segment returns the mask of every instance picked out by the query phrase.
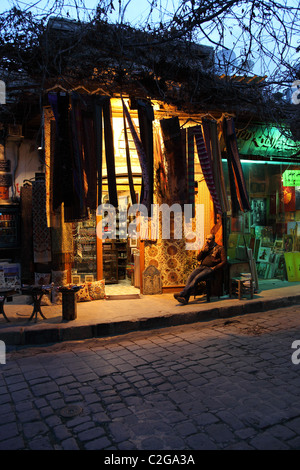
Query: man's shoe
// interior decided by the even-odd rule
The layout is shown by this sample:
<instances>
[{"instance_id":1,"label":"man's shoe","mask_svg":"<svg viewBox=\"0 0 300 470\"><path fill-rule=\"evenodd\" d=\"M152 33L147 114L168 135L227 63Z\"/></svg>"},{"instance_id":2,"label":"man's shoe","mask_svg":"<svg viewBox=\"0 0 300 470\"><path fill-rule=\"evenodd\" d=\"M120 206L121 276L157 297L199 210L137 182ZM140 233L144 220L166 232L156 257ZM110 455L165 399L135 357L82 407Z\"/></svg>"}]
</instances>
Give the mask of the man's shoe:
<instances>
[{"instance_id":1,"label":"man's shoe","mask_svg":"<svg viewBox=\"0 0 300 470\"><path fill-rule=\"evenodd\" d=\"M187 304L188 303L188 299L187 301L186 297L178 295L176 298L179 302L183 304Z\"/></svg>"}]
</instances>

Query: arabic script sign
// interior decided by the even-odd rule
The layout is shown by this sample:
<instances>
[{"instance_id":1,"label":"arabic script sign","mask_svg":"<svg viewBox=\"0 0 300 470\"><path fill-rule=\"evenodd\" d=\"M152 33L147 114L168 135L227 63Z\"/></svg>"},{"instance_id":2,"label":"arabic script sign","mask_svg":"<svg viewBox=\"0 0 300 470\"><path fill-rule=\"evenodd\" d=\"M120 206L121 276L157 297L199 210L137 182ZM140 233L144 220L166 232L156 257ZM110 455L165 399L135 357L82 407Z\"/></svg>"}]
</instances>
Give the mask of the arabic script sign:
<instances>
[{"instance_id":1,"label":"arabic script sign","mask_svg":"<svg viewBox=\"0 0 300 470\"><path fill-rule=\"evenodd\" d=\"M285 133L275 127L258 126L249 126L248 128L236 130L238 147L240 155L255 155L263 157L285 157L295 155L300 149L300 145L293 140Z\"/></svg>"},{"instance_id":2,"label":"arabic script sign","mask_svg":"<svg viewBox=\"0 0 300 470\"><path fill-rule=\"evenodd\" d=\"M283 186L300 186L300 170L286 170L283 174Z\"/></svg>"}]
</instances>

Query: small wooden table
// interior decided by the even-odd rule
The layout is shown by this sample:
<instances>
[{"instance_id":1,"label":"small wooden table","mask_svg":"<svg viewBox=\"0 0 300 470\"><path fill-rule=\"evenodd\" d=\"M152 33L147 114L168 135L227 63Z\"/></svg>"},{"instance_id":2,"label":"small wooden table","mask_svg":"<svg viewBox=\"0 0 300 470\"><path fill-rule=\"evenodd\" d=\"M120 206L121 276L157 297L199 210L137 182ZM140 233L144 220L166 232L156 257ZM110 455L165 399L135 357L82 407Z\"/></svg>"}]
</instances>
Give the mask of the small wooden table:
<instances>
[{"instance_id":1,"label":"small wooden table","mask_svg":"<svg viewBox=\"0 0 300 470\"><path fill-rule=\"evenodd\" d=\"M22 287L21 292L22 290L22 294L31 296L33 300L33 311L28 321L31 321L35 315L35 321L37 321L37 318L38 312L44 320L46 318L42 312L41 307L41 301L44 294L47 294L51 292L52 287L42 286L25 286L27 287Z\"/></svg>"},{"instance_id":2,"label":"small wooden table","mask_svg":"<svg viewBox=\"0 0 300 470\"><path fill-rule=\"evenodd\" d=\"M11 297L17 293L15 290L11 289L0 289L0 315L2 314L8 323L10 321L7 317L4 310L4 306L5 300L9 297Z\"/></svg>"}]
</instances>

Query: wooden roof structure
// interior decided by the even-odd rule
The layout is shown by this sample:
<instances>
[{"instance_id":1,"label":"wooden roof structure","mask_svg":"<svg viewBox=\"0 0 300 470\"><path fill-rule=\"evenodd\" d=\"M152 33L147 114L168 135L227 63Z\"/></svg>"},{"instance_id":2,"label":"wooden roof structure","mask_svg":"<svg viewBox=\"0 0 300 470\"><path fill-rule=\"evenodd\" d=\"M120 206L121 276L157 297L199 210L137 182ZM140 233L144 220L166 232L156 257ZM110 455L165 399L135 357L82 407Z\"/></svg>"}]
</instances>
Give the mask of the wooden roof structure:
<instances>
[{"instance_id":1,"label":"wooden roof structure","mask_svg":"<svg viewBox=\"0 0 300 470\"><path fill-rule=\"evenodd\" d=\"M103 22L88 24L57 18L51 18L37 43L33 44L23 57L21 53L10 62L6 71L7 76L14 76L7 83L7 93L9 106L1 110L1 121L10 121L13 115L16 122L33 119L44 103L49 90L72 91L104 94L112 96L123 94L150 100L158 100L173 106L187 114L215 112L235 114L239 119L249 119L293 122L295 113L295 107L275 100L264 77L253 75L230 76L217 74L214 65L214 48L186 41L174 39L131 28L126 25L114 25ZM17 71L17 60L21 60Z\"/></svg>"}]
</instances>

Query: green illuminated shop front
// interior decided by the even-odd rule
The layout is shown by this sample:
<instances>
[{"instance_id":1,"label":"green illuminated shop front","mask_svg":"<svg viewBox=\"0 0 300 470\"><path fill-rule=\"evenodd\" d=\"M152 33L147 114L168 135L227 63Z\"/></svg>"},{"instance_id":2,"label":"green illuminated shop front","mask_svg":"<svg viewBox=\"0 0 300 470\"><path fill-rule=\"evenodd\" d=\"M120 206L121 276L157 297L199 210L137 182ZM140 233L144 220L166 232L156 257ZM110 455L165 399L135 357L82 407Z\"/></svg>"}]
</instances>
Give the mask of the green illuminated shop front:
<instances>
[{"instance_id":1,"label":"green illuminated shop front","mask_svg":"<svg viewBox=\"0 0 300 470\"><path fill-rule=\"evenodd\" d=\"M252 249L253 255L256 262L257 275L259 280L279 280L291 282L300 282L300 147L299 142L294 142L287 132L282 131L274 126L265 126L258 124L241 127L236 129L240 159L250 202L251 211L235 214L229 213L227 219L227 251L228 259L232 261L244 260L245 256L245 246ZM223 164L227 188L229 188L227 163L224 159Z\"/></svg>"}]
</instances>

